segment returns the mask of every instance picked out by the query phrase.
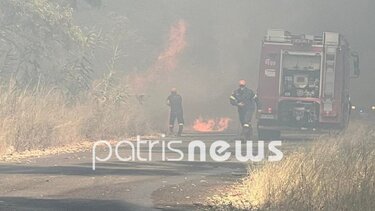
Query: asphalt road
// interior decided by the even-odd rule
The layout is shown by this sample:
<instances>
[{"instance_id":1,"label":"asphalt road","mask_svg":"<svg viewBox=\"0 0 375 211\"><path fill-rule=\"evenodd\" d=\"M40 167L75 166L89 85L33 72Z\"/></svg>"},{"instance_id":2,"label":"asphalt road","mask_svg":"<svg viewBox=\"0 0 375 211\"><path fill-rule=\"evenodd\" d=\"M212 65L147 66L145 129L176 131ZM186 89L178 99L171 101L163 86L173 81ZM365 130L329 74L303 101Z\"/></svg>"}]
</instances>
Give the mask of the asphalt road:
<instances>
[{"instance_id":1,"label":"asphalt road","mask_svg":"<svg viewBox=\"0 0 375 211\"><path fill-rule=\"evenodd\" d=\"M195 209L197 204L202 203L208 195L215 193L215 188L238 181L246 174L248 163L239 162L232 156L229 161L221 162L216 162L209 159L205 162L172 161L162 161L162 146L153 147L152 161L137 161L127 162L118 160L114 154L109 161L97 163L95 172L92 168L92 151L69 154L55 155L42 158L35 158L15 163L0 163L0 210L88 210L190 210ZM208 135L196 134L190 134L180 139L170 138L164 138L163 141L182 140L182 144L175 147L186 153L188 149L188 143L193 140L201 140L209 146L215 140L224 140L233 143L235 136L225 134L212 134ZM283 149L292 150L302 142L294 140L283 142ZM104 147L97 150L97 156L103 158L107 156L109 152L108 148ZM131 152L129 148L121 147L122 155L127 155ZM140 154L143 158L148 156L148 150L143 147ZM178 157L176 153L167 151L166 157Z\"/></svg>"}]
</instances>

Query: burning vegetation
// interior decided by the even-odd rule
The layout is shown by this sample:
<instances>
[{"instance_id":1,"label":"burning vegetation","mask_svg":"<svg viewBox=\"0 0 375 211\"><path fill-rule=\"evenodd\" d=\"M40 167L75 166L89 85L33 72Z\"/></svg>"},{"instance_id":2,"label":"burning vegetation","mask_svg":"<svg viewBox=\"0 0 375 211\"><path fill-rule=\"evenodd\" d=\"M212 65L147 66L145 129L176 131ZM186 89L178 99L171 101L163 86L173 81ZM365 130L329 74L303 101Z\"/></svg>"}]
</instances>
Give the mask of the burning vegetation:
<instances>
[{"instance_id":1,"label":"burning vegetation","mask_svg":"<svg viewBox=\"0 0 375 211\"><path fill-rule=\"evenodd\" d=\"M201 117L199 117L199 118L195 120L193 125L193 129L198 132L220 132L225 131L228 127L231 120L230 118L225 117L213 119L204 119Z\"/></svg>"},{"instance_id":2,"label":"burning vegetation","mask_svg":"<svg viewBox=\"0 0 375 211\"><path fill-rule=\"evenodd\" d=\"M143 94L149 88L148 85L158 83L177 67L178 57L186 47L186 35L187 25L185 21L181 20L171 26L169 34L164 35L168 40L166 47L160 54L155 62L145 73L134 76L130 88L126 80L127 74L121 73L123 67L119 66L126 53L121 46L124 42L131 42L123 39L130 37L124 16L112 15L105 20L107 25L112 25L109 30L96 30L74 24L73 11L65 1L6 1L0 2L0 8L3 13L0 25L5 26L0 28L3 39L0 40L2 62L0 76L0 154L10 154L17 151L40 149L77 142L89 139L118 138L150 132L150 122L144 109L135 98L131 97L134 92Z\"/></svg>"},{"instance_id":3,"label":"burning vegetation","mask_svg":"<svg viewBox=\"0 0 375 211\"><path fill-rule=\"evenodd\" d=\"M186 35L187 25L184 20L181 20L171 27L169 34L168 44L166 49L162 52L160 54L155 62L147 71L143 73L137 74L131 78L131 83L135 93L140 94L144 94L147 90L151 84L155 84L167 79L171 72L176 69L178 61L178 56L182 53L186 46Z\"/></svg>"}]
</instances>

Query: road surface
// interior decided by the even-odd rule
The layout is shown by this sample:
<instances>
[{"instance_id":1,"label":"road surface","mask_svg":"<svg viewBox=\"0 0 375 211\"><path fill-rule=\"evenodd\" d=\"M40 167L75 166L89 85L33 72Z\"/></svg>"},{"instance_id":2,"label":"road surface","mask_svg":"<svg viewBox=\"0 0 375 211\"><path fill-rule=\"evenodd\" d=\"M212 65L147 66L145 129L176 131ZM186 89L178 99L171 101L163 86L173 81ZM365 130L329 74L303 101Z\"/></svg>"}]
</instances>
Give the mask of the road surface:
<instances>
[{"instance_id":1,"label":"road surface","mask_svg":"<svg viewBox=\"0 0 375 211\"><path fill-rule=\"evenodd\" d=\"M96 170L92 170L92 151L69 154L65 154L50 156L42 158L35 158L15 163L0 163L0 186L0 210L78 210L82 211L101 210L191 210L196 208L197 204L202 203L207 196L214 193L215 188L238 181L246 174L248 163L237 162L232 155L231 160L224 162L215 162L209 159L205 162L189 162L185 161L169 162L161 161L162 147L154 147L153 154L154 160L145 162L141 161L128 162L120 161L114 156L107 162L97 163ZM224 140L232 143L236 137L225 134L211 134L209 135L188 135L178 140L182 140L182 144L177 147L185 153L188 149L188 143L193 140L203 140L208 146L215 140ZM283 149L292 149L301 141L284 141ZM104 147L97 150L98 157L104 158L110 152ZM148 151L142 148L141 157L147 157ZM124 147L123 152L130 153L130 149ZM169 141L173 138L164 138L165 141Z\"/></svg>"}]
</instances>

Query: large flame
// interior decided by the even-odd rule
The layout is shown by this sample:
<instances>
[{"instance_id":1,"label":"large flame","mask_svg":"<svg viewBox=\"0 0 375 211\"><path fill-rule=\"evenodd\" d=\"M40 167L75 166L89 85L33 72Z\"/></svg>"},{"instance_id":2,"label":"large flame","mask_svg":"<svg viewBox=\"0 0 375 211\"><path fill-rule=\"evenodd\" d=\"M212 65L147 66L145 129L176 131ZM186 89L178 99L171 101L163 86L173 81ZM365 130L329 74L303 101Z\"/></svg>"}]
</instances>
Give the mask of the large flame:
<instances>
[{"instance_id":1,"label":"large flame","mask_svg":"<svg viewBox=\"0 0 375 211\"><path fill-rule=\"evenodd\" d=\"M149 84L159 82L167 77L167 75L177 67L178 60L178 56L182 53L186 46L186 35L187 25L184 20L180 20L170 28L168 44L165 50L161 52L154 64L150 68L149 70L142 74L137 74L131 78L134 90L137 94L141 94L145 92Z\"/></svg>"},{"instance_id":2,"label":"large flame","mask_svg":"<svg viewBox=\"0 0 375 211\"><path fill-rule=\"evenodd\" d=\"M201 117L200 117L194 121L193 128L195 131L202 132L219 132L223 131L228 128L229 124L229 123L231 120L230 118L222 117L224 118L208 119L204 119Z\"/></svg>"}]
</instances>

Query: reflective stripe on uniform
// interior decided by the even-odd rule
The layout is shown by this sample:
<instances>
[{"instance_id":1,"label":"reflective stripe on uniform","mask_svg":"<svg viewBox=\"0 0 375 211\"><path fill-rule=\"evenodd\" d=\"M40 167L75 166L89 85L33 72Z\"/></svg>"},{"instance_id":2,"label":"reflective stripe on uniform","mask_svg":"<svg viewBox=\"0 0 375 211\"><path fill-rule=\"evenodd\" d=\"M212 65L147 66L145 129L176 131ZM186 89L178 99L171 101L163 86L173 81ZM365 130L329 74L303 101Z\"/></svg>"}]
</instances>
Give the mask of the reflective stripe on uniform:
<instances>
[{"instance_id":1,"label":"reflective stripe on uniform","mask_svg":"<svg viewBox=\"0 0 375 211\"><path fill-rule=\"evenodd\" d=\"M185 125L183 123L179 123L180 127L181 126Z\"/></svg>"},{"instance_id":2,"label":"reflective stripe on uniform","mask_svg":"<svg viewBox=\"0 0 375 211\"><path fill-rule=\"evenodd\" d=\"M245 124L242 126L246 127L250 127L250 124Z\"/></svg>"},{"instance_id":3,"label":"reflective stripe on uniform","mask_svg":"<svg viewBox=\"0 0 375 211\"><path fill-rule=\"evenodd\" d=\"M230 99L236 100L237 99L233 96L230 96Z\"/></svg>"}]
</instances>

